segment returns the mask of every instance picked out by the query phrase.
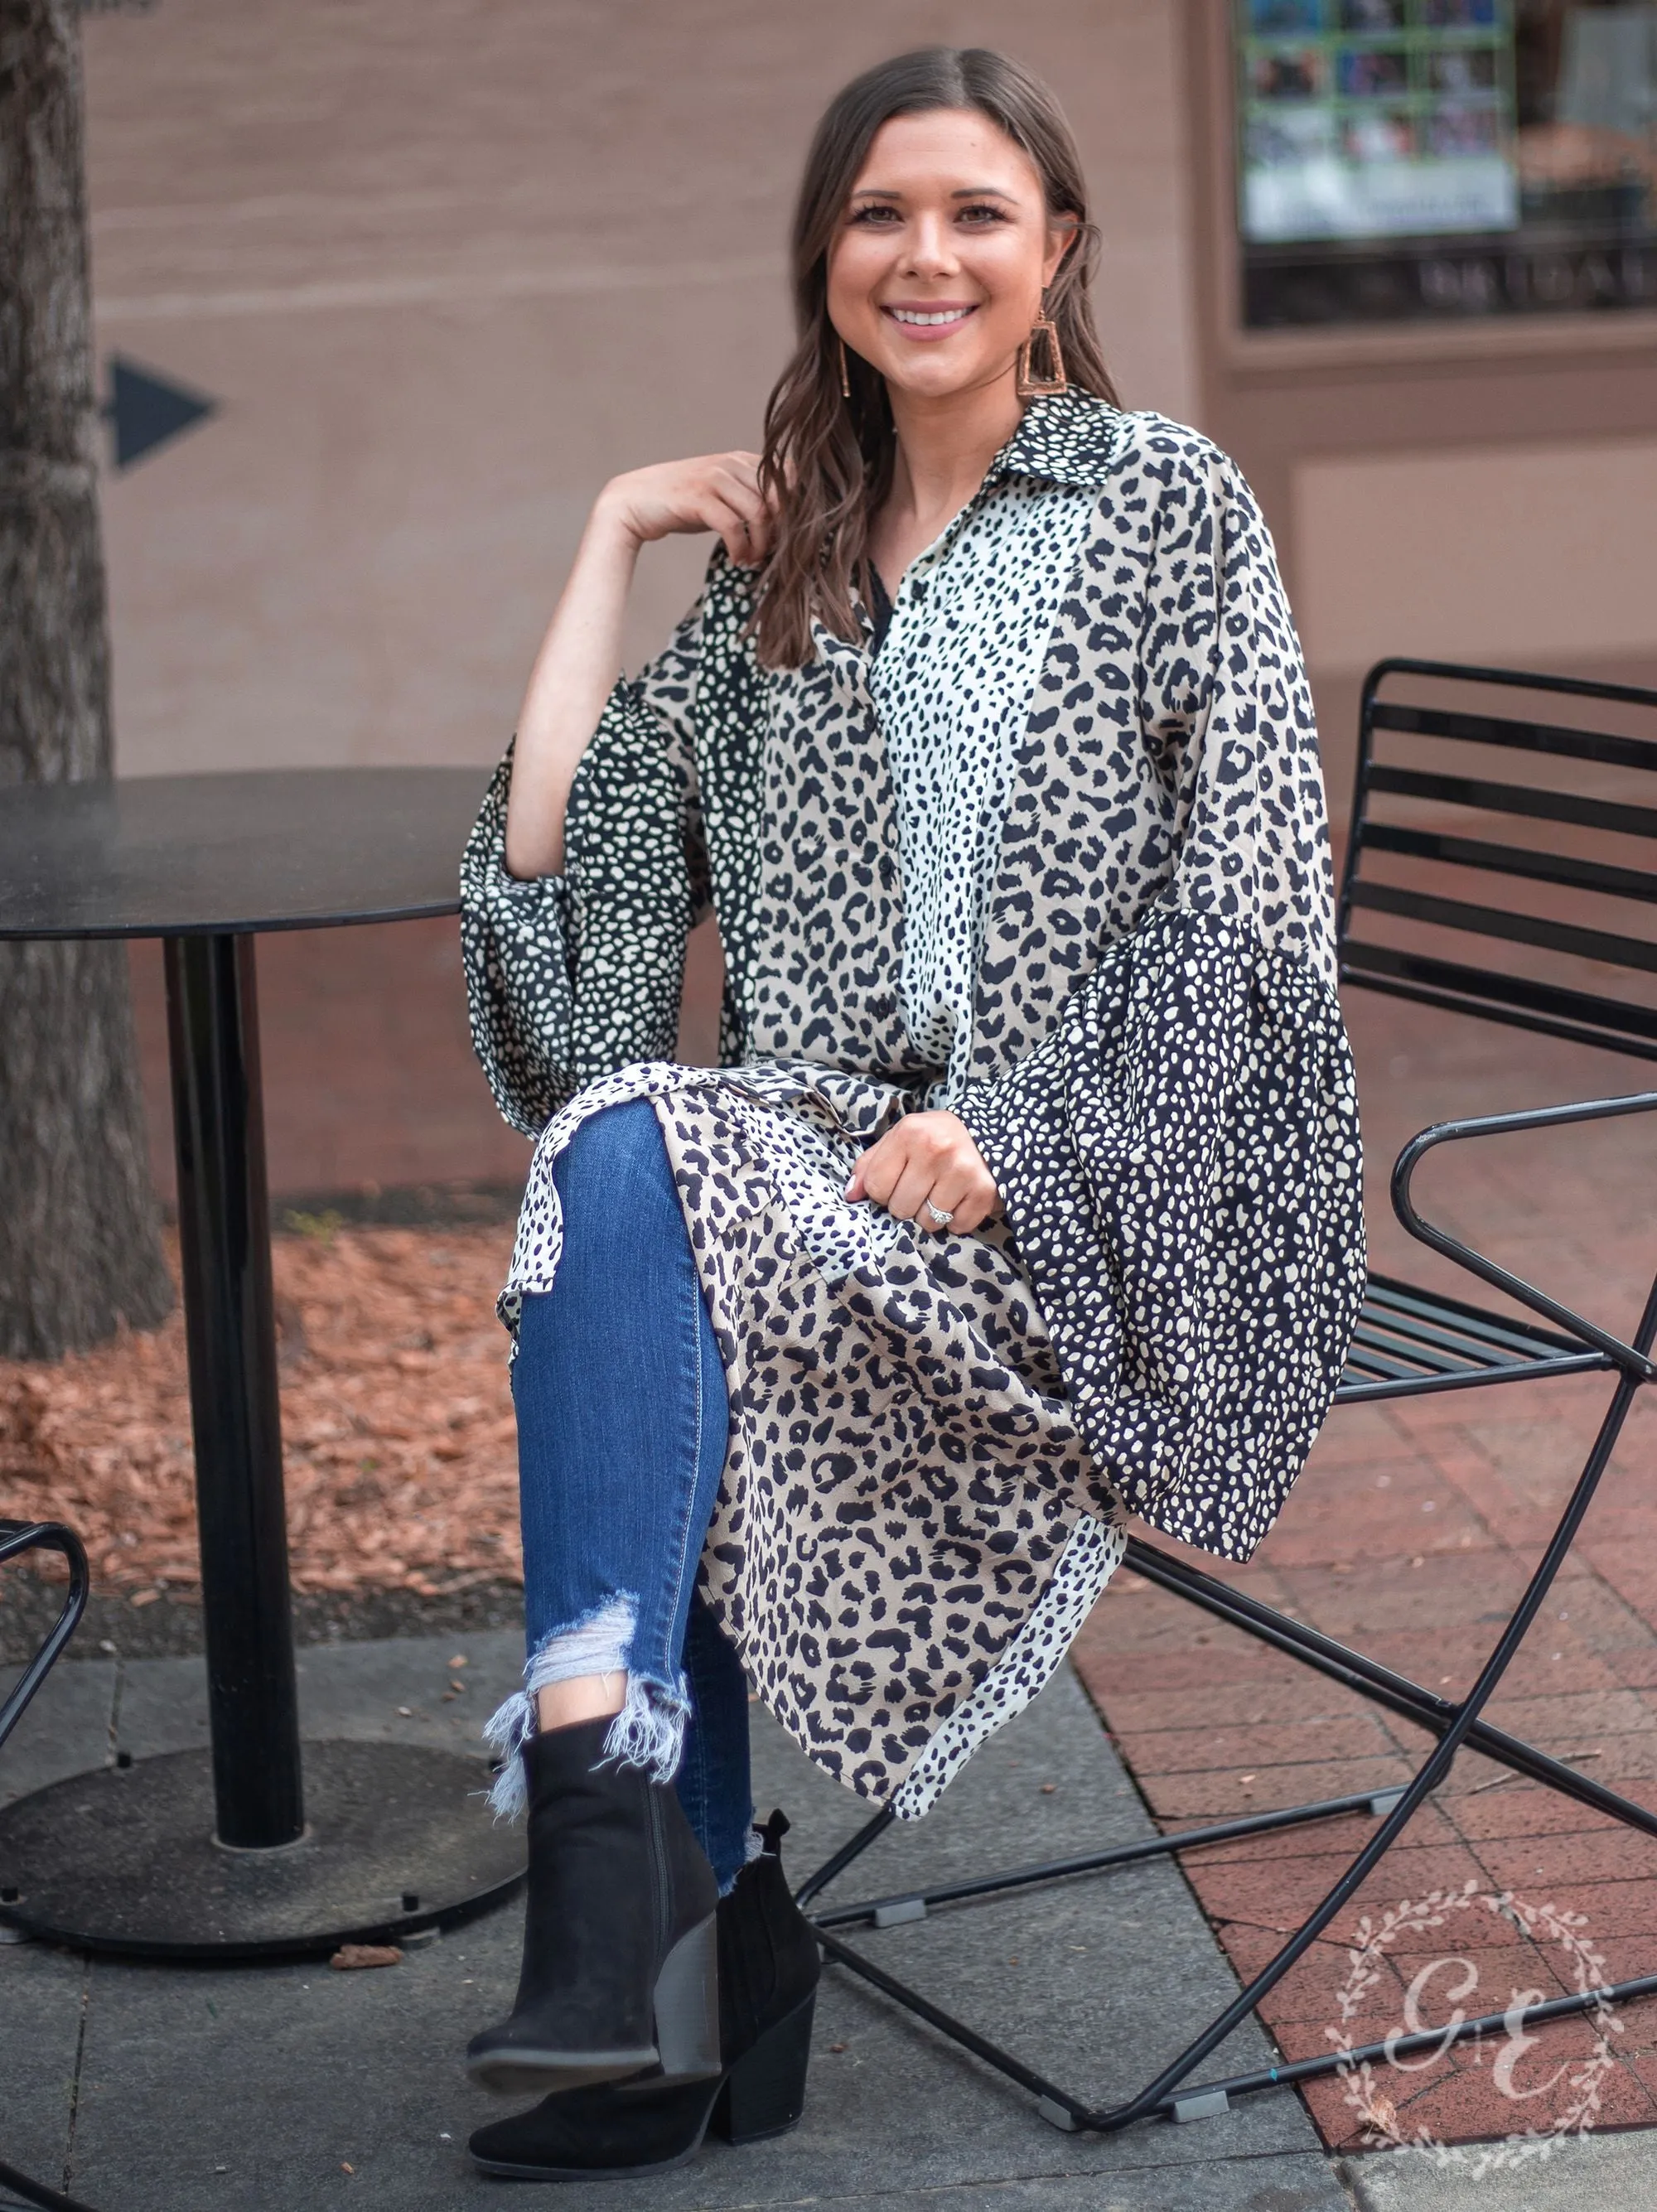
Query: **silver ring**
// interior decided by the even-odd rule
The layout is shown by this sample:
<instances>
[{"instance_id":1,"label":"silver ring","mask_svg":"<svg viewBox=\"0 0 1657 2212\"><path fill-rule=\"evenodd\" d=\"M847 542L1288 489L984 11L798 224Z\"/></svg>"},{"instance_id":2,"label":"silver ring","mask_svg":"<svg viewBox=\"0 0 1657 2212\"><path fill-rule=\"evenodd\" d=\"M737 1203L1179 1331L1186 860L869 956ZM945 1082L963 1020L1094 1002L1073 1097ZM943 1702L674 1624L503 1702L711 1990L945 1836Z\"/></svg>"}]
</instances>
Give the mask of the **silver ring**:
<instances>
[{"instance_id":1,"label":"silver ring","mask_svg":"<svg viewBox=\"0 0 1657 2212\"><path fill-rule=\"evenodd\" d=\"M947 1228L954 1218L953 1211L938 1208L929 1198L922 1202L934 1228L940 1230Z\"/></svg>"}]
</instances>

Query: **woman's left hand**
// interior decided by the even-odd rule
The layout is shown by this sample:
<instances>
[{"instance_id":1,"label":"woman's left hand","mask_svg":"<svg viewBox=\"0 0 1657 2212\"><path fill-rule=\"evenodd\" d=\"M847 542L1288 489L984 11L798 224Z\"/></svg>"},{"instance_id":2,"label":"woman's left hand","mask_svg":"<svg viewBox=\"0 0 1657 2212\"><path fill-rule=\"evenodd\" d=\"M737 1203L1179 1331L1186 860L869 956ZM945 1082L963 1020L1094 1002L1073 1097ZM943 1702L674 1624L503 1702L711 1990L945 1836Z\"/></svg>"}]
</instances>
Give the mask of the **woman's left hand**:
<instances>
[{"instance_id":1,"label":"woman's left hand","mask_svg":"<svg viewBox=\"0 0 1657 2212\"><path fill-rule=\"evenodd\" d=\"M872 1198L895 1217L911 1219L939 1234L944 1227L961 1233L977 1228L998 1209L1000 1196L969 1131L957 1116L944 1109L907 1114L861 1156L845 1191L847 1200ZM942 1225L926 1211L928 1200L933 1207L953 1217Z\"/></svg>"}]
</instances>

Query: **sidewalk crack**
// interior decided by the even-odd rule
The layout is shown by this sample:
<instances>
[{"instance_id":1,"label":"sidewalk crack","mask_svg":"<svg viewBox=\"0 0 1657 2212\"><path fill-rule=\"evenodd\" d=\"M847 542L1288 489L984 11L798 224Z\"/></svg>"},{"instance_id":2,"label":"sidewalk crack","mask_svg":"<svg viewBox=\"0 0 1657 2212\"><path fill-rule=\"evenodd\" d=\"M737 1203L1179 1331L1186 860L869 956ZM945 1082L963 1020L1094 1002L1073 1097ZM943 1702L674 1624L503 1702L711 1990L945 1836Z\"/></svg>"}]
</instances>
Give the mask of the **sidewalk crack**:
<instances>
[{"instance_id":1,"label":"sidewalk crack","mask_svg":"<svg viewBox=\"0 0 1657 2212\"><path fill-rule=\"evenodd\" d=\"M70 2088L70 2104L61 2186L65 2196L70 2193L88 2021L89 2014L93 1960L89 1955L85 1960L76 2050Z\"/></svg>"}]
</instances>

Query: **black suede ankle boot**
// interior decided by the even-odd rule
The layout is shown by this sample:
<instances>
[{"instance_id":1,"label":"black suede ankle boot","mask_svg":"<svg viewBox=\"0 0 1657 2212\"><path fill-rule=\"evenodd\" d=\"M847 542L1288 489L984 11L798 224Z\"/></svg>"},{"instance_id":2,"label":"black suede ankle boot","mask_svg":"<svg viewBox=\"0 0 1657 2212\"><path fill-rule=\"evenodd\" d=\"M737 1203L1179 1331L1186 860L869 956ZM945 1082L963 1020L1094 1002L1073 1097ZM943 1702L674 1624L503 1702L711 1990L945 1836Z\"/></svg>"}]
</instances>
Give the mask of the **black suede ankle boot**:
<instances>
[{"instance_id":1,"label":"black suede ankle boot","mask_svg":"<svg viewBox=\"0 0 1657 2212\"><path fill-rule=\"evenodd\" d=\"M547 2181L635 2176L681 2166L695 2154L709 2127L738 2144L786 2132L801 2115L820 1957L815 1936L786 1887L778 1848L789 1824L780 1812L762 1829L763 1854L748 1864L718 1909L722 2073L716 2081L697 2083L669 2081L657 2073L550 2095L531 2111L479 2130L470 2138L471 2154L483 2171L501 2177Z\"/></svg>"},{"instance_id":2,"label":"black suede ankle boot","mask_svg":"<svg viewBox=\"0 0 1657 2212\"><path fill-rule=\"evenodd\" d=\"M639 1769L601 1762L610 1720L603 1717L535 1735L522 1748L528 1799L529 1860L523 1965L513 2014L471 2041L467 2070L484 2087L506 2096L616 2081L655 2067L671 2082L716 2081L721 2073L717 1986L716 1881L671 1784L656 1784Z\"/></svg>"},{"instance_id":3,"label":"black suede ankle boot","mask_svg":"<svg viewBox=\"0 0 1657 2212\"><path fill-rule=\"evenodd\" d=\"M801 2116L815 1998L821 1972L821 1953L815 1936L788 1888L780 1858L780 1843L790 1825L779 1809L758 1832L762 1853L744 1867L730 1896L720 1902L719 1918L721 2051L727 2071L721 2096L712 2118L716 2131L736 2144L786 2131Z\"/></svg>"}]
</instances>

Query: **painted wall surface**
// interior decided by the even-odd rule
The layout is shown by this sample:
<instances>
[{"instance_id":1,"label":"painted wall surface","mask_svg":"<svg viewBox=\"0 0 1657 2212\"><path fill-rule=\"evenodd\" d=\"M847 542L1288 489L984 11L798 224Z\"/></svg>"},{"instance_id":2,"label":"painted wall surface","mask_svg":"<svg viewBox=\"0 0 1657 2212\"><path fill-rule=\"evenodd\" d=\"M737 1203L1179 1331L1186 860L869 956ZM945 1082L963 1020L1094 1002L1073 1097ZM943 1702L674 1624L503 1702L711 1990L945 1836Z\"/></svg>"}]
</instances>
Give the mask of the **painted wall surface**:
<instances>
[{"instance_id":1,"label":"painted wall surface","mask_svg":"<svg viewBox=\"0 0 1657 2212\"><path fill-rule=\"evenodd\" d=\"M1054 0L1041 7L920 0L284 0L281 9L162 0L148 14L93 15L86 23L95 299L100 351L215 398L216 413L104 484L114 628L118 768L124 775L309 763L485 762L499 752L591 500L608 475L656 458L758 442L761 406L788 344L783 240L802 150L823 102L852 73L888 53L934 42L1005 46L1057 87L1080 137L1107 241L1099 316L1128 402L1190 419L1198 406L1183 88L1169 0ZM646 551L629 627L631 659L652 650L694 592L706 548L684 540Z\"/></svg>"},{"instance_id":2,"label":"painted wall surface","mask_svg":"<svg viewBox=\"0 0 1657 2212\"><path fill-rule=\"evenodd\" d=\"M1603 440L1308 460L1295 469L1293 484L1297 615L1308 654L1320 673L1357 673L1386 653L1518 665L1647 654L1657 659L1657 439Z\"/></svg>"}]
</instances>

